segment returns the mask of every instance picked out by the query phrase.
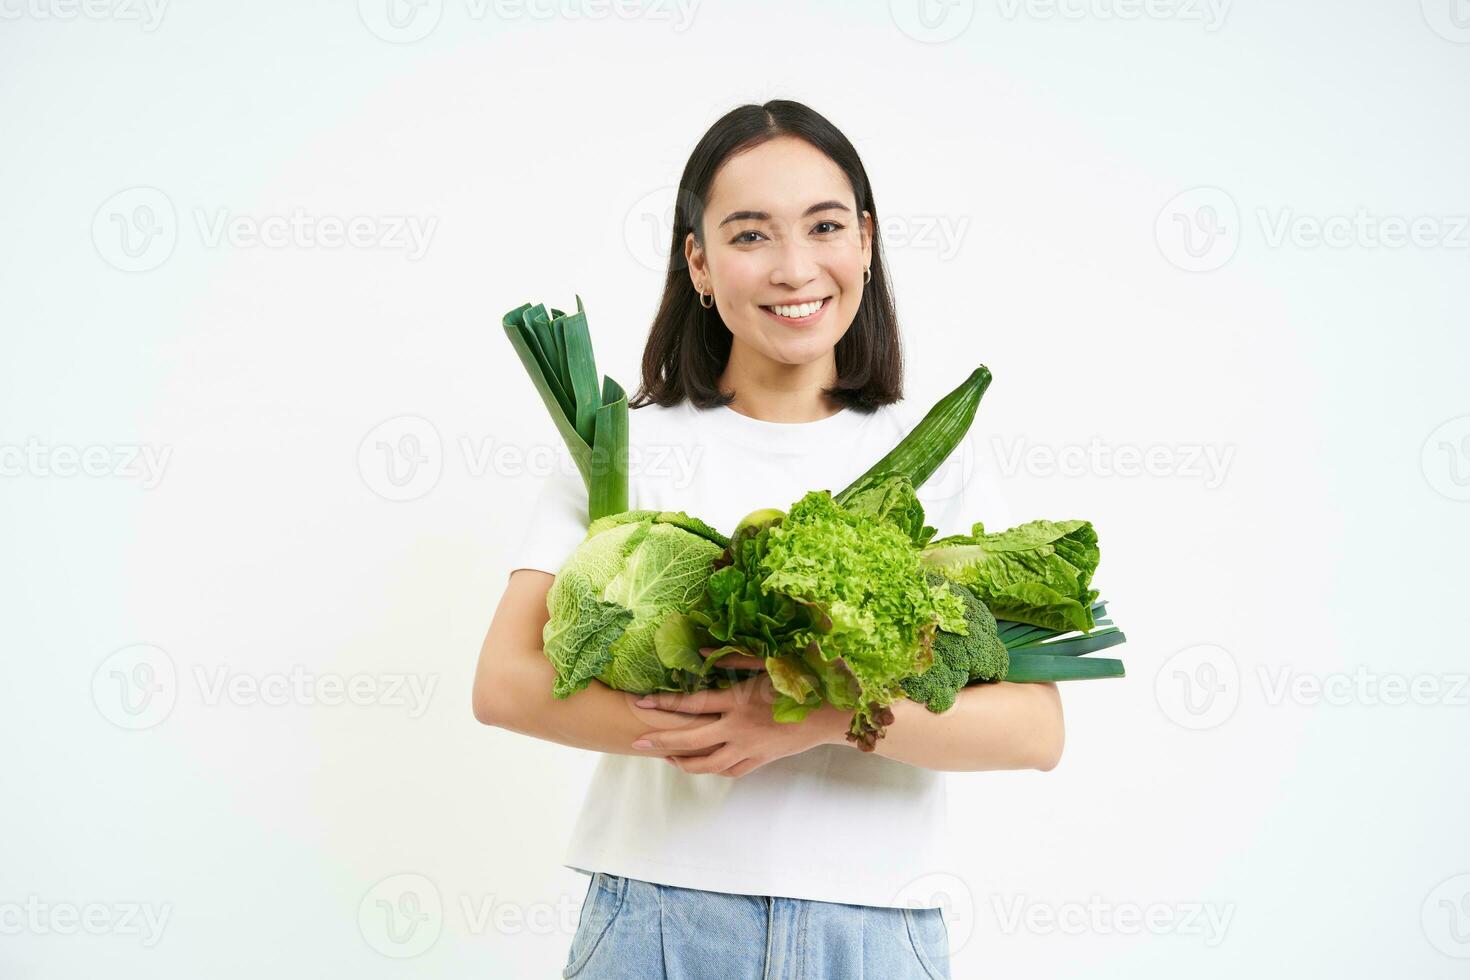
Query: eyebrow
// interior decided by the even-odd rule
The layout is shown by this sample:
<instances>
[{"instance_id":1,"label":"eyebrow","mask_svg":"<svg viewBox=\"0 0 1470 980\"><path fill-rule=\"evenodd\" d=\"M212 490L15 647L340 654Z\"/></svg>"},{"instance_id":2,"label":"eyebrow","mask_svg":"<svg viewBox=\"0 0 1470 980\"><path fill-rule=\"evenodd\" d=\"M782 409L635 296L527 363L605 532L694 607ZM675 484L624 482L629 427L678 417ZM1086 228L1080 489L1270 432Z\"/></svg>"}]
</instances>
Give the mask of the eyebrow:
<instances>
[{"instance_id":1,"label":"eyebrow","mask_svg":"<svg viewBox=\"0 0 1470 980\"><path fill-rule=\"evenodd\" d=\"M765 221L770 219L771 215L765 211L743 210L733 212L720 222L720 228L731 222L745 220ZM803 212L802 218L824 210L834 210L851 211L846 205L836 200L829 200L810 206Z\"/></svg>"}]
</instances>

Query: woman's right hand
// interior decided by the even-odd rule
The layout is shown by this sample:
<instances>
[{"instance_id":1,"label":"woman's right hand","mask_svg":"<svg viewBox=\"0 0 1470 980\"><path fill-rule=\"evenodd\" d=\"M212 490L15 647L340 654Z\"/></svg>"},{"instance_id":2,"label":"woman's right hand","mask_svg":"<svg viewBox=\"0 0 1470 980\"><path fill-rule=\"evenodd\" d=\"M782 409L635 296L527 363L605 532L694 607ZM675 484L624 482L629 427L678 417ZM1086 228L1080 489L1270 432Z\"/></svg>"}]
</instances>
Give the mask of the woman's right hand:
<instances>
[{"instance_id":1,"label":"woman's right hand","mask_svg":"<svg viewBox=\"0 0 1470 980\"><path fill-rule=\"evenodd\" d=\"M721 718L720 714L692 714L676 712L655 708L644 708L637 706L636 701L645 695L627 692L620 692L632 714L640 720L647 730L669 730L688 729L708 724ZM716 751L723 743L719 742L706 747L665 751L658 754L685 757L701 757Z\"/></svg>"}]
</instances>

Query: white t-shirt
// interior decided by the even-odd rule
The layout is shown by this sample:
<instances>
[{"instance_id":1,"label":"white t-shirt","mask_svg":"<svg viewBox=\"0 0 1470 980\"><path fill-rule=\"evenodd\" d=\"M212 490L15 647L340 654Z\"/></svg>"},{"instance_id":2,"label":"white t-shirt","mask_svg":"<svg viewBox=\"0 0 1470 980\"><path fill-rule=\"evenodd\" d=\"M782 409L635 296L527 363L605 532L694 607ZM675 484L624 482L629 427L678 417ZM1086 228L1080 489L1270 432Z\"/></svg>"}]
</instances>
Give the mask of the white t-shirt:
<instances>
[{"instance_id":1,"label":"white t-shirt","mask_svg":"<svg viewBox=\"0 0 1470 980\"><path fill-rule=\"evenodd\" d=\"M590 782L563 865L587 873L598 871L668 885L722 892L893 907L912 904L904 888L924 875L949 870L945 773L902 763L845 743L816 747L765 765L739 778L686 773L655 757L603 753ZM811 489L843 489L895 446L929 408L900 403L867 414L850 408L813 423L776 423L754 419L726 407L699 410L687 402L671 408L647 405L629 415L629 509L682 510L728 535L748 513L766 506L784 510ZM929 525L942 535L967 532L977 519L993 532L1016 524L997 490L992 468L973 431L918 492ZM556 573L586 535L586 487L564 451L559 468L547 476L511 565Z\"/></svg>"}]
</instances>

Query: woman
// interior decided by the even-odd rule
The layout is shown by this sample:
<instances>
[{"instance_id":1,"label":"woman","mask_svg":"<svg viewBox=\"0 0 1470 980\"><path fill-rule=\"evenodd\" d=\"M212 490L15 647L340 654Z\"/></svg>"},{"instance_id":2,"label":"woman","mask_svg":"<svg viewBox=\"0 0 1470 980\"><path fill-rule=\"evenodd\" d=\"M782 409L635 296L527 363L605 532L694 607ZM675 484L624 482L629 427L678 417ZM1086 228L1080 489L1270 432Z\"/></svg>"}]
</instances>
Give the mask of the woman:
<instances>
[{"instance_id":1,"label":"woman","mask_svg":"<svg viewBox=\"0 0 1470 980\"><path fill-rule=\"evenodd\" d=\"M641 698L596 684L563 701L552 698L553 670L541 651L547 592L560 565L585 535L588 497L575 473L548 476L481 653L474 690L476 717L485 723L602 753L564 864L592 875L563 976L593 978L948 978L948 933L941 909L920 890L923 876L947 870L943 770L1052 769L1063 750L1062 714L1055 685L998 683L967 688L943 715L907 700L892 705L896 720L871 754L845 741L849 718L830 705L795 724L771 718L773 689L759 659L728 654L719 664L757 668L750 678L724 690ZM797 102L742 106L720 119L696 146L681 179L665 292L648 339L630 421L630 508L685 511L727 531L758 507L786 507L810 489L840 489L893 447L915 420L900 408L902 367L896 317L882 268L874 198L863 167L850 142L823 117ZM942 534L965 531L974 520L963 490L931 482L919 491L930 523Z\"/></svg>"}]
</instances>

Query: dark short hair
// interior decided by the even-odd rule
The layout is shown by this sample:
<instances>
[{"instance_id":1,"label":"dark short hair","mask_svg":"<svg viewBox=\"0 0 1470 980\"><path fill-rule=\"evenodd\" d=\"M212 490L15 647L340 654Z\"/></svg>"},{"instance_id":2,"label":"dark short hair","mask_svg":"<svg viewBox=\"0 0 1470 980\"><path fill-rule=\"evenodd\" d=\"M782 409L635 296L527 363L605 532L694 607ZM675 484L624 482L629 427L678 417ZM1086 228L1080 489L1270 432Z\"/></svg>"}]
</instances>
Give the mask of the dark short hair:
<instances>
[{"instance_id":1,"label":"dark short hair","mask_svg":"<svg viewBox=\"0 0 1470 980\"><path fill-rule=\"evenodd\" d=\"M835 348L836 383L823 391L844 405L867 412L902 399L903 364L896 313L884 271L877 209L863 164L849 140L825 118L802 103L776 99L763 105L747 104L730 111L713 124L693 150L679 182L665 288L644 349L640 386L628 404L635 409L651 402L668 407L688 399L700 409L730 403L735 394L720 391L717 381L728 359L733 337L715 308L705 309L689 276L684 251L685 237L692 232L703 248L702 218L715 172L729 157L782 135L803 139L834 161L848 177L859 211L868 210L873 220L871 272L856 317Z\"/></svg>"}]
</instances>

